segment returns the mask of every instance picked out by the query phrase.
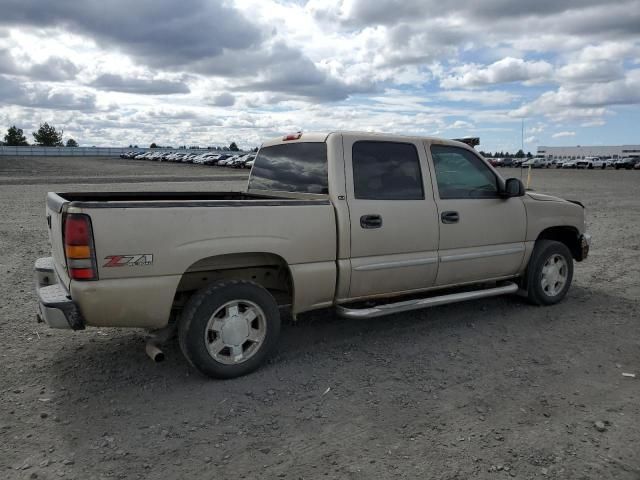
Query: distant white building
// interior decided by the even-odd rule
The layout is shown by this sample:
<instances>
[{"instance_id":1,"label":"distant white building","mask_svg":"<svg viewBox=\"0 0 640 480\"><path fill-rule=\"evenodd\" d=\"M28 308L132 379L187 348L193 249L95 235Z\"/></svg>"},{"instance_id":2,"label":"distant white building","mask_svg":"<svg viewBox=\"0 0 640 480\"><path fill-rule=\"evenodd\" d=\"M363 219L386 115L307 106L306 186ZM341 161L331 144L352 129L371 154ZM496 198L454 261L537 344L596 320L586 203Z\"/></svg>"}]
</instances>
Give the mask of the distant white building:
<instances>
[{"instance_id":1,"label":"distant white building","mask_svg":"<svg viewBox=\"0 0 640 480\"><path fill-rule=\"evenodd\" d=\"M587 157L601 157L614 159L628 157L640 157L640 145L634 145L604 146L565 146L559 147L537 146L537 156L546 158L559 160L566 159L581 159Z\"/></svg>"}]
</instances>

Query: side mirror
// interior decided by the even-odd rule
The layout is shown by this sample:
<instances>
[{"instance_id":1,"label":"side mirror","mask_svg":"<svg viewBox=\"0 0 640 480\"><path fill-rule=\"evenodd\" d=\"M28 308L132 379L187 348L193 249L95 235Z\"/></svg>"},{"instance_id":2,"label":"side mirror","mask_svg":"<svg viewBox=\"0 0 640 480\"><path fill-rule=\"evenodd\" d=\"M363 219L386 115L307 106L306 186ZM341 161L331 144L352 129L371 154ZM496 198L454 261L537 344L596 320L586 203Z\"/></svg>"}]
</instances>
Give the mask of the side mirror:
<instances>
[{"instance_id":1,"label":"side mirror","mask_svg":"<svg viewBox=\"0 0 640 480\"><path fill-rule=\"evenodd\" d=\"M523 184L520 179L516 178L510 178L505 181L504 190L501 192L503 197L508 198L515 197L524 196L525 192L525 188Z\"/></svg>"}]
</instances>

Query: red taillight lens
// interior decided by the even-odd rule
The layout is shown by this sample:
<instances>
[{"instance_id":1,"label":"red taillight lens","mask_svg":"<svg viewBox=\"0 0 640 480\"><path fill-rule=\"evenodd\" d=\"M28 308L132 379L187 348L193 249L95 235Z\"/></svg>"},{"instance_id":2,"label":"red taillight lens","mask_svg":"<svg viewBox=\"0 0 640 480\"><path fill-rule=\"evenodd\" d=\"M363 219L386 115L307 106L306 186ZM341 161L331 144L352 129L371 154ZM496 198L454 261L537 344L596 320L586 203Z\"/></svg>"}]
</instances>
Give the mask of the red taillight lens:
<instances>
[{"instance_id":1,"label":"red taillight lens","mask_svg":"<svg viewBox=\"0 0 640 480\"><path fill-rule=\"evenodd\" d=\"M91 228L88 216L81 214L67 214L65 221L64 235L65 245L79 246L80 245L89 245L91 238Z\"/></svg>"},{"instance_id":2,"label":"red taillight lens","mask_svg":"<svg viewBox=\"0 0 640 480\"><path fill-rule=\"evenodd\" d=\"M68 214L64 216L63 239L68 270L70 277L75 280L95 280L98 278L96 264L92 230L90 218L84 214Z\"/></svg>"},{"instance_id":3,"label":"red taillight lens","mask_svg":"<svg viewBox=\"0 0 640 480\"><path fill-rule=\"evenodd\" d=\"M95 272L94 272L93 268L70 268L69 270L71 278L78 280L92 280L96 278Z\"/></svg>"}]
</instances>

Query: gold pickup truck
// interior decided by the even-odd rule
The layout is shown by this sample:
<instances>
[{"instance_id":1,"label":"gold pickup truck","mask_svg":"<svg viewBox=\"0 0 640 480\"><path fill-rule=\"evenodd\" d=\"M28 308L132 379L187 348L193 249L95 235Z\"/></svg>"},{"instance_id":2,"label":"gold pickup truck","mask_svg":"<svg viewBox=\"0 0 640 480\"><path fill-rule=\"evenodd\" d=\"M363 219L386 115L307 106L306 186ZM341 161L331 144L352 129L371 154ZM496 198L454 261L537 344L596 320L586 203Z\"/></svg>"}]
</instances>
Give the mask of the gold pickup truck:
<instances>
[{"instance_id":1,"label":"gold pickup truck","mask_svg":"<svg viewBox=\"0 0 640 480\"><path fill-rule=\"evenodd\" d=\"M346 318L369 318L453 302L519 292L538 305L554 305L566 295L572 281L573 262L587 258L590 237L585 232L585 213L581 203L526 191L519 179L505 179L470 147L460 142L442 139L366 133L336 132L290 135L265 142L258 152L245 192L143 193L48 193L46 214L53 256L36 260L35 269L40 318L53 328L118 327L177 330L180 346L189 362L206 375L222 378L236 377L256 369L275 346L280 332L280 308L287 305L293 314L330 307Z\"/></svg>"}]
</instances>

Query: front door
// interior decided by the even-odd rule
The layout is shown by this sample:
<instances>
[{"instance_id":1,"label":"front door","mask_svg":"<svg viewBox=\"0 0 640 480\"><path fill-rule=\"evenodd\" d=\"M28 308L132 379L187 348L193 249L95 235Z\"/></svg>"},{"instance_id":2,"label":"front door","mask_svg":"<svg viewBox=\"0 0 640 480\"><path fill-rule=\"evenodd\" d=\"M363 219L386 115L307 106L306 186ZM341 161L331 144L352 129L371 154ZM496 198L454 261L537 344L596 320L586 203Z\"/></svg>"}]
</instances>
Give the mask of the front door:
<instances>
[{"instance_id":1,"label":"front door","mask_svg":"<svg viewBox=\"0 0 640 480\"><path fill-rule=\"evenodd\" d=\"M433 170L433 185L438 211L438 220L440 224L439 267L436 282L439 286L473 282L514 275L519 271L525 253L526 213L521 197L503 198L498 195L500 178L473 150L455 146L424 143L430 153Z\"/></svg>"},{"instance_id":2,"label":"front door","mask_svg":"<svg viewBox=\"0 0 640 480\"><path fill-rule=\"evenodd\" d=\"M349 298L355 298L379 294L405 292L429 287L434 284L437 272L438 224L437 209L433 196L427 158L421 144L415 141L392 142L383 140L375 136L352 136L345 133L343 140L351 238L351 276Z\"/></svg>"}]
</instances>

